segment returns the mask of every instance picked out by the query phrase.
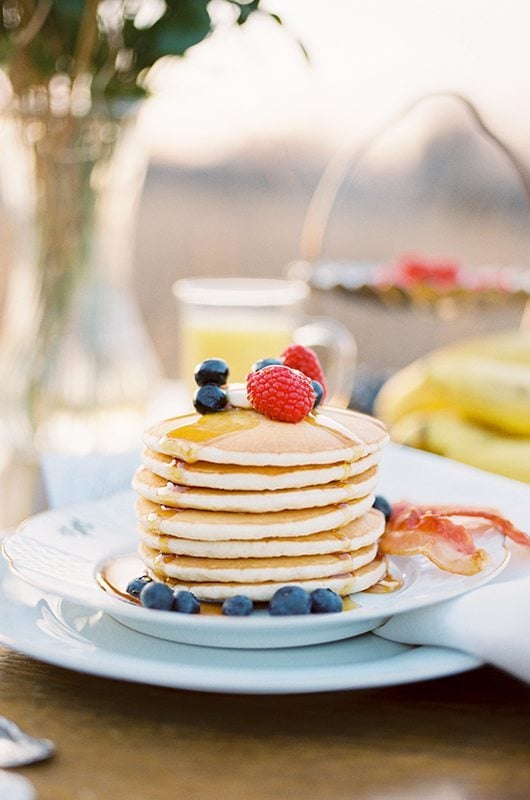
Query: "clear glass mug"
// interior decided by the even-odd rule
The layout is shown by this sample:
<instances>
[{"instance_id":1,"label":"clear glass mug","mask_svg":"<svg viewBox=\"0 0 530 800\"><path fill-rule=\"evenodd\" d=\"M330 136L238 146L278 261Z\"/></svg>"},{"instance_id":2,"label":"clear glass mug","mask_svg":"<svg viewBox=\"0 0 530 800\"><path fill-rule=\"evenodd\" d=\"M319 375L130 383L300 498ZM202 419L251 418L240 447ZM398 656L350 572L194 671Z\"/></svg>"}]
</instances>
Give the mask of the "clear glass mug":
<instances>
[{"instance_id":1,"label":"clear glass mug","mask_svg":"<svg viewBox=\"0 0 530 800\"><path fill-rule=\"evenodd\" d=\"M196 388L193 377L195 365L208 358L224 358L230 366L230 382L244 381L253 363L261 358L277 357L288 344L295 342L315 349L322 361L329 385L329 402L335 405L346 406L350 400L356 364L356 343L350 331L341 324L331 319L319 317L309 317L303 313L303 306L309 295L309 288L303 281L253 278L196 278L178 280L172 288L177 301L180 341L180 375L191 392Z\"/></svg>"}]
</instances>

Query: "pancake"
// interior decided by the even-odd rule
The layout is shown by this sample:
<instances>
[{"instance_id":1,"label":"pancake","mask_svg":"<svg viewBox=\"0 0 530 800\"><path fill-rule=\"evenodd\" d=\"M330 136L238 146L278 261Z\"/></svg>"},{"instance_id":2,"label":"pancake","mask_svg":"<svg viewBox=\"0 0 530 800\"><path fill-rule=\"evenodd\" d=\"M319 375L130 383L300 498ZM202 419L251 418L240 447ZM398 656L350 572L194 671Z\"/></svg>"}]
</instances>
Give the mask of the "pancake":
<instances>
[{"instance_id":1,"label":"pancake","mask_svg":"<svg viewBox=\"0 0 530 800\"><path fill-rule=\"evenodd\" d=\"M386 428L383 422L374 417L345 409L328 407L324 407L326 416L329 416L335 423L344 427L352 432L364 442L364 455L373 453L385 446L389 440L389 436Z\"/></svg>"},{"instance_id":2,"label":"pancake","mask_svg":"<svg viewBox=\"0 0 530 800\"><path fill-rule=\"evenodd\" d=\"M259 583L227 582L191 582L168 578L164 581L176 590L187 590L193 592L198 599L208 601L222 601L229 597L242 594L257 602L264 602L269 600L278 588L285 585L285 582L266 581ZM384 577L387 570L386 560L382 558L377 558L368 564L350 573L312 579L290 581L288 585L297 585L310 592L318 588L329 588L343 596L366 590ZM151 576L157 579L163 579L161 575L154 570L149 570Z\"/></svg>"},{"instance_id":3,"label":"pancake","mask_svg":"<svg viewBox=\"0 0 530 800\"><path fill-rule=\"evenodd\" d=\"M316 486L287 490L254 492L248 491L230 491L189 487L173 484L154 474L145 467L140 467L134 475L132 486L139 495L155 503L163 504L171 508L186 508L213 511L252 513L267 513L291 509L317 508L364 497L374 489L377 481L377 469L374 467L365 472L346 481L329 483L322 486Z\"/></svg>"},{"instance_id":4,"label":"pancake","mask_svg":"<svg viewBox=\"0 0 530 800\"><path fill-rule=\"evenodd\" d=\"M352 572L372 562L376 557L378 548L377 544L369 545L354 552L287 557L234 559L214 559L158 553L141 543L139 547L140 556L148 568L164 578L196 582L211 582L260 583L271 581L287 583L291 581L328 577L345 572Z\"/></svg>"},{"instance_id":5,"label":"pancake","mask_svg":"<svg viewBox=\"0 0 530 800\"><path fill-rule=\"evenodd\" d=\"M379 464L381 457L381 450L376 451L354 462L341 462L330 465L293 467L243 467L238 465L214 464L202 461L190 464L167 455L144 448L142 455L142 464L155 474L167 480L179 485L216 489L227 491L272 491L317 486L337 481L341 481L362 473Z\"/></svg>"},{"instance_id":6,"label":"pancake","mask_svg":"<svg viewBox=\"0 0 530 800\"><path fill-rule=\"evenodd\" d=\"M380 449L388 439L385 427L375 419L350 411L325 407L310 414L303 420L295 424L272 420L250 409L232 409L215 414L202 415L194 413L168 420L151 427L144 436L144 443L148 449L192 463L199 461L247 466L265 466L298 467L308 465L325 465L357 460Z\"/></svg>"},{"instance_id":7,"label":"pancake","mask_svg":"<svg viewBox=\"0 0 530 800\"><path fill-rule=\"evenodd\" d=\"M372 507L374 499L373 493L365 497L337 505L325 506L321 508L297 509L257 514L228 512L222 511L216 512L191 509L171 509L165 506L161 506L143 498L139 498L136 505L137 517L142 525L150 530L181 538L216 541L221 540L247 540L282 537L303 536L339 528L364 514Z\"/></svg>"},{"instance_id":8,"label":"pancake","mask_svg":"<svg viewBox=\"0 0 530 800\"><path fill-rule=\"evenodd\" d=\"M294 583L310 590L328 586L343 595L364 590L385 576L387 562L378 555L378 541L384 530L384 516L372 508L381 452L389 437L381 422L359 413L328 407L319 408L296 424L272 420L250 408L230 408L222 412L203 415L192 413L156 424L145 432L142 465L134 475L133 486L139 496L137 503L139 552L150 574L176 588L192 590L200 599L218 601L242 593L257 601L268 600L280 586Z\"/></svg>"},{"instance_id":9,"label":"pancake","mask_svg":"<svg viewBox=\"0 0 530 800\"><path fill-rule=\"evenodd\" d=\"M284 556L295 556L354 551L376 542L385 530L385 520L383 514L375 509L370 509L367 513L337 530L318 533L302 537L280 538L267 538L256 540L203 541L177 538L173 536L160 535L139 525L139 539L151 549L164 553L212 558L258 558Z\"/></svg>"}]
</instances>

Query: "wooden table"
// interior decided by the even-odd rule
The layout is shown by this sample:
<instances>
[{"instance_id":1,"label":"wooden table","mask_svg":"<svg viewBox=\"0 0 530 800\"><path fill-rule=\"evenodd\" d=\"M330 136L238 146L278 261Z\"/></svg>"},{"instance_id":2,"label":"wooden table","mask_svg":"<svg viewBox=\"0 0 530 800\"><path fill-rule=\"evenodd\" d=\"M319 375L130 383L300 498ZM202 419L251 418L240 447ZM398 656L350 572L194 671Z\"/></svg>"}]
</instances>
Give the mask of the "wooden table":
<instances>
[{"instance_id":1,"label":"wooden table","mask_svg":"<svg viewBox=\"0 0 530 800\"><path fill-rule=\"evenodd\" d=\"M528 723L530 688L489 667L451 678L383 689L287 696L238 696L177 691L87 676L37 662L0 648L0 711L31 733L55 740L58 755L50 762L19 770L35 784L39 800L268 800L527 800L530 796L530 727Z\"/></svg>"}]
</instances>

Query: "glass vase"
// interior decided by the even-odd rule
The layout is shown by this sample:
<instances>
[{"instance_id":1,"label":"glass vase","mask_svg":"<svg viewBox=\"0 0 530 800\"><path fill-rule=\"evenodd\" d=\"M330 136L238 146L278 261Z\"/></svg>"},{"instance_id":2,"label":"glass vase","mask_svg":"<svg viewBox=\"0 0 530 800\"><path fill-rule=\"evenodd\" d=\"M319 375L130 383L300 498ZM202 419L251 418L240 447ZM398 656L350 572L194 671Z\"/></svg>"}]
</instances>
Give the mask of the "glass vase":
<instances>
[{"instance_id":1,"label":"glass vase","mask_svg":"<svg viewBox=\"0 0 530 800\"><path fill-rule=\"evenodd\" d=\"M117 104L93 109L84 116L56 113L38 93L26 101L14 102L0 116L0 190L3 207L2 231L8 276L3 307L0 344L0 396L4 426L3 436L18 453L51 452L78 454L125 451L138 445L146 404L159 373L158 362L143 323L130 283L138 205L148 160L135 132L138 104Z\"/></svg>"}]
</instances>

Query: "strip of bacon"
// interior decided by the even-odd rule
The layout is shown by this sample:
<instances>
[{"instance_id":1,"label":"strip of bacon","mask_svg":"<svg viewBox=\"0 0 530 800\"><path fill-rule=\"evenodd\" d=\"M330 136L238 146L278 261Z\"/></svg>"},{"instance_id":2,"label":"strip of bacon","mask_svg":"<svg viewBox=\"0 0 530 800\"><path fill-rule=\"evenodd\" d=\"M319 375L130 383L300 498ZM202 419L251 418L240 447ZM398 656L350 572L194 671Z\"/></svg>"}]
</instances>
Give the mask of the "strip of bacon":
<instances>
[{"instance_id":1,"label":"strip of bacon","mask_svg":"<svg viewBox=\"0 0 530 800\"><path fill-rule=\"evenodd\" d=\"M490 522L490 526L484 526L481 531L486 531L493 528L522 546L530 546L530 536L520 530L495 510L481 507L448 505L432 505L413 506L405 503L398 503L393 506L392 519L396 517L403 511L413 509L421 515L428 514L445 517L469 517L481 519ZM474 532L481 532L477 527Z\"/></svg>"},{"instance_id":2,"label":"strip of bacon","mask_svg":"<svg viewBox=\"0 0 530 800\"><path fill-rule=\"evenodd\" d=\"M427 512L417 507L401 505L394 509L384 534L380 540L380 548L382 552L394 555L408 555L423 554L441 569L457 574L472 575L480 572L489 560L487 552L476 548L473 538L468 530L461 524L456 523L432 509Z\"/></svg>"},{"instance_id":3,"label":"strip of bacon","mask_svg":"<svg viewBox=\"0 0 530 800\"><path fill-rule=\"evenodd\" d=\"M530 537L518 529L496 512L491 509L442 505L438 506L415 506L404 503L394 505L392 514L380 543L381 550L387 554L400 555L423 554L443 570L458 574L470 575L478 573L488 561L488 554L483 550L476 547L472 533L494 529L516 542L525 546L530 546ZM481 519L490 523L477 529L476 521ZM468 518L470 522L467 527L463 518ZM454 521L451 517L459 517L459 522Z\"/></svg>"}]
</instances>

